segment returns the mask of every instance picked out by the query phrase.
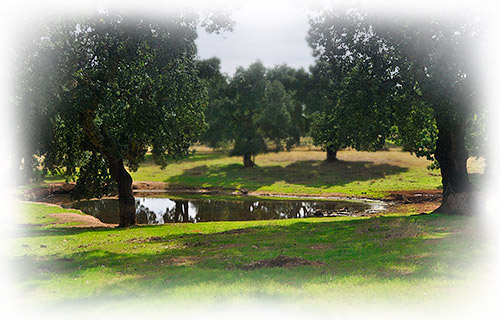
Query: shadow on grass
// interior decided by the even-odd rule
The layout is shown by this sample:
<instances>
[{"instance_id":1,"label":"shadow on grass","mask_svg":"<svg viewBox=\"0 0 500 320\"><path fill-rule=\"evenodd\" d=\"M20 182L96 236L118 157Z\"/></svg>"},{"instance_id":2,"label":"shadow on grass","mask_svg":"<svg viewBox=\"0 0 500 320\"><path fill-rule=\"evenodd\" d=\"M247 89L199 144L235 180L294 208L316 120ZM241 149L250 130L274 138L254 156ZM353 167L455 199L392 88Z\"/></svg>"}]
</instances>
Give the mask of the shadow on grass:
<instances>
[{"instance_id":1,"label":"shadow on grass","mask_svg":"<svg viewBox=\"0 0 500 320\"><path fill-rule=\"evenodd\" d=\"M487 182L488 177L481 173L469 173L469 180L477 187L481 189L482 189L485 187L485 183Z\"/></svg>"},{"instance_id":2,"label":"shadow on grass","mask_svg":"<svg viewBox=\"0 0 500 320\"><path fill-rule=\"evenodd\" d=\"M227 157L227 153L221 152L223 151L212 151L214 152L204 153L199 153L197 152L194 154L187 157L179 161L186 162L193 162L197 161L214 160L219 159ZM153 158L152 154L146 154L144 158L144 160L141 164L141 166L144 165L156 165L153 159Z\"/></svg>"},{"instance_id":3,"label":"shadow on grass","mask_svg":"<svg viewBox=\"0 0 500 320\"><path fill-rule=\"evenodd\" d=\"M285 167L279 166L259 166L251 168L245 168L240 164L233 164L221 166L200 166L185 170L183 174L171 177L164 182L175 184L206 185L221 187L234 187L241 186L253 190L266 185L271 185L278 181L284 181L291 184L309 187L319 187L340 186L357 181L365 181L375 179L382 179L387 176L407 172L408 168L386 164L376 164L365 161L339 161L332 163L322 161L308 160L295 162Z\"/></svg>"},{"instance_id":4,"label":"shadow on grass","mask_svg":"<svg viewBox=\"0 0 500 320\"><path fill-rule=\"evenodd\" d=\"M278 284L300 288L309 283L322 283L326 279L361 276L375 282L383 279L402 278L410 282L425 279L455 279L457 272L450 272L450 265L456 262L457 257L467 260L468 253L471 259L467 264L477 257L470 240L474 238L474 234L465 237L460 227L468 222L465 217L432 216L389 217L341 221L310 222L302 221L286 226L262 226L203 234L183 233L175 235L162 235L165 226L146 226L137 228L140 233L132 233L130 229L119 232L130 232L127 238L109 238L109 242L115 242L116 247L106 249L107 244L98 243L82 249L77 248L70 254L55 254L43 256L28 255L18 258L16 262L22 275L21 282L40 283L49 278L60 277L77 279L92 274L104 273L114 279L111 284L99 287L97 292L100 297L119 297L134 292L153 297L156 293L203 284L209 284L221 288L243 283L250 287L257 281L271 280ZM248 271L244 270L245 266L256 261L275 258L280 255L301 258L316 262L315 266L265 268ZM45 230L39 236L45 236L52 232L56 235L76 235L88 232L109 232L109 229L94 230L73 228L66 230Z\"/></svg>"},{"instance_id":5,"label":"shadow on grass","mask_svg":"<svg viewBox=\"0 0 500 320\"><path fill-rule=\"evenodd\" d=\"M118 229L114 228L90 227L89 228L83 227L73 227L41 228L33 228L28 225L30 224L24 224L25 227L20 229L17 233L18 237L28 238L35 237L60 236L66 236L77 235L90 232L94 233L99 233L113 231Z\"/></svg>"}]
</instances>

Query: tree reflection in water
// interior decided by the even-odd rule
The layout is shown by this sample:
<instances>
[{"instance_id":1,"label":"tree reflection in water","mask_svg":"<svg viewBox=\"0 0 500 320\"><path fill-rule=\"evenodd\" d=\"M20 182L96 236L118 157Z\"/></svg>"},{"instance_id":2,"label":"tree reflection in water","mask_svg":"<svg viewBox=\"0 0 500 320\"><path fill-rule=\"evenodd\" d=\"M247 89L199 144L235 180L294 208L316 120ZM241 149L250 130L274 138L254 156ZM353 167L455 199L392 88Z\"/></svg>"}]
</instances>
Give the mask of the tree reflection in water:
<instances>
[{"instance_id":1,"label":"tree reflection in water","mask_svg":"<svg viewBox=\"0 0 500 320\"><path fill-rule=\"evenodd\" d=\"M175 200L167 198L136 198L136 205L137 223L142 224L156 224L190 222L225 221L260 220L299 218L322 215L326 215L338 212L360 213L372 208L371 204L366 202L336 201L312 201L290 200L257 200L247 201L239 200L235 201L207 199L187 200ZM118 201L114 199L105 199L101 200L79 201L69 206L97 217L103 222L118 223Z\"/></svg>"}]
</instances>

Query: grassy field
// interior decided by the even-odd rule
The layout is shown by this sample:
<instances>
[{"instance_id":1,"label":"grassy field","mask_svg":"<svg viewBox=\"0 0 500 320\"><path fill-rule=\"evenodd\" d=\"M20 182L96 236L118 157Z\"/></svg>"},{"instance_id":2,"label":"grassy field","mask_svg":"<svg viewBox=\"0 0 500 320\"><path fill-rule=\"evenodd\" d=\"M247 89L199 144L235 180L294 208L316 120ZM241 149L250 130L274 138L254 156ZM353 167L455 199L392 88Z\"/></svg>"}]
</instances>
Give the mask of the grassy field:
<instances>
[{"instance_id":1,"label":"grassy field","mask_svg":"<svg viewBox=\"0 0 500 320\"><path fill-rule=\"evenodd\" d=\"M395 148L385 151L374 152L340 151L338 155L339 161L335 163L324 162L325 153L315 149L309 150L303 147L289 152L270 153L256 156L257 168L243 168L241 157L229 157L224 153L202 149L189 159L168 165L164 171L148 157L138 170L132 174L134 181L153 181L164 182L171 186L242 188L252 191L288 194L318 194L339 193L348 195L382 197L391 191L406 190L425 190L441 188L441 178L438 170L429 170L430 161L415 156ZM484 163L470 158L469 169L473 182L482 172Z\"/></svg>"},{"instance_id":2,"label":"grassy field","mask_svg":"<svg viewBox=\"0 0 500 320\"><path fill-rule=\"evenodd\" d=\"M440 308L448 302L452 306L474 288L491 264L489 260L492 247L486 240L478 217L453 217L438 215L409 216L424 210L408 204L396 207L398 211L382 217L345 217L233 222L217 222L144 226L122 229L99 227L82 227L78 219L69 221L53 215L71 213L78 218L79 212L43 204L21 203L16 225L19 230L16 237L8 240L6 261L15 268L15 294L29 305L69 306L80 303L89 304L93 307L178 305L183 302L209 305L222 302L278 301L334 308L364 301L374 304L391 303L398 305L423 304ZM221 187L265 193L317 195L340 194L368 197L383 197L392 191L435 190L441 186L439 171L426 169L430 162L396 149L373 153L347 150L339 152L337 163L324 163L324 151L299 147L291 152L272 153L256 156L256 168L243 168L241 158L201 148L192 157L169 165L164 171L148 157L133 177L135 181L153 181L166 183L170 187ZM472 181L480 183L484 165L481 160L469 159L468 168ZM49 182L57 181L58 177L52 177Z\"/></svg>"},{"instance_id":3,"label":"grassy field","mask_svg":"<svg viewBox=\"0 0 500 320\"><path fill-rule=\"evenodd\" d=\"M99 228L77 228L59 224L51 214L69 210L43 204L21 203L20 211L25 215L17 222L23 225L16 237L10 240L7 262L14 264L17 294L30 305L39 302L57 306L65 306L82 301L93 305L128 305L133 302L143 306L191 301L198 304L256 300L318 303L331 306L365 300L373 302L395 301L402 304L413 302L433 304L441 304L459 297L477 281L476 275L481 275L491 247L481 237L483 233L478 218L434 215L424 216L409 216L405 213L375 218L322 218L237 222L219 222L136 227L125 229Z\"/></svg>"},{"instance_id":4,"label":"grassy field","mask_svg":"<svg viewBox=\"0 0 500 320\"><path fill-rule=\"evenodd\" d=\"M153 162L151 155L147 155L145 160L136 172L131 172L134 181L148 181L165 183L169 187L246 189L258 193L318 195L333 194L343 194L349 196L374 197L379 198L388 195L391 191L434 190L441 188L441 179L439 170L429 170L430 161L415 156L396 148L391 148L387 151L369 152L360 152L352 150L343 150L338 152L338 163L325 163L325 153L317 148L307 147L298 147L289 152L267 153L256 157L257 168L243 168L241 157L229 157L226 152L219 152L199 145L194 155L186 159L171 163L164 170ZM484 159L469 158L468 169L471 181L476 184L481 183L484 166ZM61 176L50 176L42 184L65 181Z\"/></svg>"}]
</instances>

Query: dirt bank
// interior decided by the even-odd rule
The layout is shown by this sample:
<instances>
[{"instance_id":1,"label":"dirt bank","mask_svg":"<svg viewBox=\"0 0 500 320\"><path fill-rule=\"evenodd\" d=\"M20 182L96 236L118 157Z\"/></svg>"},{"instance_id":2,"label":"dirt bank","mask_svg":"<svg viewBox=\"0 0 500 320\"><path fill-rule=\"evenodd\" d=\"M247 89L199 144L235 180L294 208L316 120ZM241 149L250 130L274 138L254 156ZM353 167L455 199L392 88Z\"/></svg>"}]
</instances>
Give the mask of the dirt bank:
<instances>
[{"instance_id":1,"label":"dirt bank","mask_svg":"<svg viewBox=\"0 0 500 320\"><path fill-rule=\"evenodd\" d=\"M173 194L197 194L220 195L236 195L288 197L299 197L304 198L311 197L334 198L338 197L342 198L346 198L345 194L333 193L315 194L289 193L285 194L243 190L239 190L220 188L198 188L176 187L168 186L166 183L138 181L133 183L134 193L137 197L143 197ZM388 196L382 199L377 199L388 203L383 212L379 214L402 213L408 212L415 213L430 212L439 207L442 197L441 190L418 190L406 191L394 191L388 192ZM73 186L68 184L53 184L46 186L33 188L34 190L27 190L25 194L29 195L26 200L37 200L47 204L58 205L68 204L74 201L70 196L70 192ZM57 219L57 224L80 227L113 227L116 225L104 223L94 217L86 215L81 215L69 212L49 215ZM116 194L104 198L117 198ZM358 197L347 197L353 199L361 199Z\"/></svg>"},{"instance_id":2,"label":"dirt bank","mask_svg":"<svg viewBox=\"0 0 500 320\"><path fill-rule=\"evenodd\" d=\"M103 227L107 228L116 227L118 224L112 224L104 223L98 219L90 215L88 215L79 210L71 209L73 211L78 211L81 213L70 212L66 212L47 214L47 217L54 218L57 220L49 224L60 226L58 227L69 227L86 228ZM28 203L35 203L53 207L57 207L64 210L66 209L59 205L60 204L45 202L22 201Z\"/></svg>"},{"instance_id":3,"label":"dirt bank","mask_svg":"<svg viewBox=\"0 0 500 320\"><path fill-rule=\"evenodd\" d=\"M57 224L63 227L91 228L95 227L99 227L110 228L118 226L117 224L110 224L101 222L100 220L92 216L88 215L68 212L60 213L49 214L48 217L56 218L58 220L53 224Z\"/></svg>"}]
</instances>

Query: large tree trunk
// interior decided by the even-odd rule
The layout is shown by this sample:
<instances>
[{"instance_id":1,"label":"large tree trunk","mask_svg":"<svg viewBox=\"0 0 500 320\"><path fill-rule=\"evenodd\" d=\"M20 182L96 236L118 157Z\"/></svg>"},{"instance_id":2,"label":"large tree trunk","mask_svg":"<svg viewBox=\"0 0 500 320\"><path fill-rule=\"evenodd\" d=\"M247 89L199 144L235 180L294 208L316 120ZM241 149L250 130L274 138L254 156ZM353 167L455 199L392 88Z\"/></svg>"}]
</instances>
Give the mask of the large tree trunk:
<instances>
[{"instance_id":1,"label":"large tree trunk","mask_svg":"<svg viewBox=\"0 0 500 320\"><path fill-rule=\"evenodd\" d=\"M333 148L326 148L327 157L326 160L328 162L334 162L338 160L337 157L337 150Z\"/></svg>"},{"instance_id":2,"label":"large tree trunk","mask_svg":"<svg viewBox=\"0 0 500 320\"><path fill-rule=\"evenodd\" d=\"M251 154L245 154L243 157L244 168L245 167L251 167L255 166L255 164L252 160L251 158Z\"/></svg>"},{"instance_id":3,"label":"large tree trunk","mask_svg":"<svg viewBox=\"0 0 500 320\"><path fill-rule=\"evenodd\" d=\"M441 206L433 212L452 215L469 215L477 212L477 193L473 185L470 183L466 165L468 157L468 153L465 147L465 127L461 125L440 124L438 120L438 137L435 155L436 159L439 163L441 172L443 189L443 198Z\"/></svg>"},{"instance_id":4,"label":"large tree trunk","mask_svg":"<svg viewBox=\"0 0 500 320\"><path fill-rule=\"evenodd\" d=\"M126 227L131 226L136 224L136 215L135 200L132 189L132 178L125 168L122 160L114 160L108 159L110 163L110 172L112 176L118 184L119 200L119 227Z\"/></svg>"}]
</instances>

